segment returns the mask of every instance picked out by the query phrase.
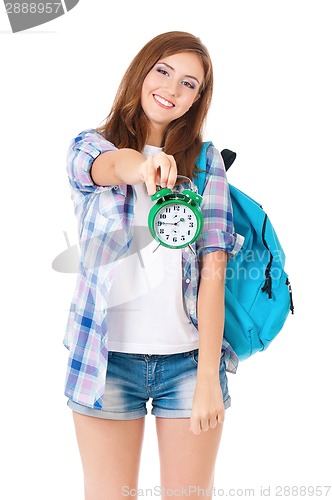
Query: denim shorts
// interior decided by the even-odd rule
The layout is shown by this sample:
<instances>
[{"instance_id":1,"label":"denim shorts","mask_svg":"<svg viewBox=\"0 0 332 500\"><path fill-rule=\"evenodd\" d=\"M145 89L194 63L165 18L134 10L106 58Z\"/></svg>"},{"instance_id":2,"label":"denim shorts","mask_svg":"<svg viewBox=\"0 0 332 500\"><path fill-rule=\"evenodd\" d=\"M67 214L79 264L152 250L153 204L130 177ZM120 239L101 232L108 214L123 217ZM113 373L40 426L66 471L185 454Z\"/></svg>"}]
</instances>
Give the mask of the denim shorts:
<instances>
[{"instance_id":1,"label":"denim shorts","mask_svg":"<svg viewBox=\"0 0 332 500\"><path fill-rule=\"evenodd\" d=\"M196 382L198 359L198 349L185 352L165 355L125 353L113 351L109 351L105 390L102 410L94 409L77 403L68 398L67 404L72 410L85 415L114 420L129 420L143 417L148 413L146 404L152 397L152 405L151 414L159 417L174 418L190 418ZM224 358L224 351L222 350L220 358L219 375L225 410L231 405L231 397L229 396L226 370Z\"/></svg>"}]
</instances>

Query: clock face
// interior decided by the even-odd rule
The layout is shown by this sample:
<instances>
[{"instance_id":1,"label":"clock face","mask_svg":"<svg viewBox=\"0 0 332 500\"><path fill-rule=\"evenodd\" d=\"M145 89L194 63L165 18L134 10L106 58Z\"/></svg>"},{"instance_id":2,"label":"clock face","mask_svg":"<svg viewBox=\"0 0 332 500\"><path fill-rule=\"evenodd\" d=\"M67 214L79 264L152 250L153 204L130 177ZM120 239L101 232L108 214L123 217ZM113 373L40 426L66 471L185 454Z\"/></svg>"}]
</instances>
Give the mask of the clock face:
<instances>
[{"instance_id":1,"label":"clock face","mask_svg":"<svg viewBox=\"0 0 332 500\"><path fill-rule=\"evenodd\" d=\"M170 204L166 204L161 207L156 214L154 220L154 229L156 234L160 241L168 246L180 247L188 245L195 237L198 228L198 224L196 216L192 209L187 204L183 204L172 201Z\"/></svg>"}]
</instances>

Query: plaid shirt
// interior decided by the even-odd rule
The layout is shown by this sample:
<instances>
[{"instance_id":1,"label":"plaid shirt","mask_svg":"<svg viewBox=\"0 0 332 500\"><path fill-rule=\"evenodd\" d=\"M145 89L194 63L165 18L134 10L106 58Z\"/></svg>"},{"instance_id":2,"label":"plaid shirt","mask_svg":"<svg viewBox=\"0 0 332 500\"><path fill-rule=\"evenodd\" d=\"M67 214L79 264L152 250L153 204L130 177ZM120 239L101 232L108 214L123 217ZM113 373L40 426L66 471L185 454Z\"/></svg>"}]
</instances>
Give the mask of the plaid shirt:
<instances>
[{"instance_id":1,"label":"plaid shirt","mask_svg":"<svg viewBox=\"0 0 332 500\"><path fill-rule=\"evenodd\" d=\"M108 358L107 337L113 333L107 330L106 322L108 294L118 268L117 262L128 251L133 235L133 221L135 193L131 185L98 186L93 183L90 172L93 161L101 153L118 149L93 129L83 131L71 141L67 156L67 170L75 212L78 222L78 235L80 247L80 258L78 275L69 313L63 345L69 350L65 387L65 395L76 402L97 409L102 409ZM182 249L183 291L185 307L194 326L198 329L197 314L197 300L199 273L198 260L206 253L222 249L228 252L230 259L239 251L244 241L243 236L234 233L232 206L222 157L215 147L209 146L207 153L207 164L208 170L201 207L204 219L204 225L202 233L193 245L197 255L187 248ZM238 357L224 337L222 346L225 351L226 370L235 374L238 364Z\"/></svg>"}]
</instances>

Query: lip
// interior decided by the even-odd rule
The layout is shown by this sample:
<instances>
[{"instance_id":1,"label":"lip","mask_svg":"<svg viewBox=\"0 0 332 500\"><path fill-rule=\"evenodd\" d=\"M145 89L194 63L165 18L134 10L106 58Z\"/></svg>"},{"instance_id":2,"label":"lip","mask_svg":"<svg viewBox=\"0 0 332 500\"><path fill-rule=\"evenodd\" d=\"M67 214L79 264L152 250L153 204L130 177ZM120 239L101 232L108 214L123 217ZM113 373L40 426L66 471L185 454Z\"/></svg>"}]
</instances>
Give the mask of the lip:
<instances>
[{"instance_id":1,"label":"lip","mask_svg":"<svg viewBox=\"0 0 332 500\"><path fill-rule=\"evenodd\" d=\"M161 107L164 109L168 109L169 110L174 108L175 107L174 103L170 101L162 96L158 94L153 94L154 101ZM162 99L166 101L171 104L173 105L171 106L167 106L163 104L159 101L156 99L156 95L157 96Z\"/></svg>"}]
</instances>

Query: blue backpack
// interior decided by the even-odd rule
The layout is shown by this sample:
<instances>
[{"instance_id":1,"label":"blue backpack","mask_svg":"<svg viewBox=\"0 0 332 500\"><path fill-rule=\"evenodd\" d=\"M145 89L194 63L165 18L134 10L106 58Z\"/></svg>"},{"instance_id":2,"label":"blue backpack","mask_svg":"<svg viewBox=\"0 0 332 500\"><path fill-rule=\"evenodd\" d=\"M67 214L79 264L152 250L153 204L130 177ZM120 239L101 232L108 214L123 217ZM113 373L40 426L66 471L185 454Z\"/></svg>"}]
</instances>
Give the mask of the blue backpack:
<instances>
[{"instance_id":1,"label":"blue backpack","mask_svg":"<svg viewBox=\"0 0 332 500\"><path fill-rule=\"evenodd\" d=\"M245 239L241 251L227 263L225 286L225 320L224 333L225 339L229 342L241 361L246 359L258 351L262 351L266 349L282 328L290 311L294 314L291 286L287 274L284 269L285 255L274 229L267 215L261 205L229 183L230 194L233 207L233 220L236 233L243 235ZM204 172L199 172L194 181L198 188L198 192L202 194L204 189L206 172L206 151L211 142L204 142L196 165ZM222 150L226 172L235 159L236 153L229 150Z\"/></svg>"}]
</instances>

